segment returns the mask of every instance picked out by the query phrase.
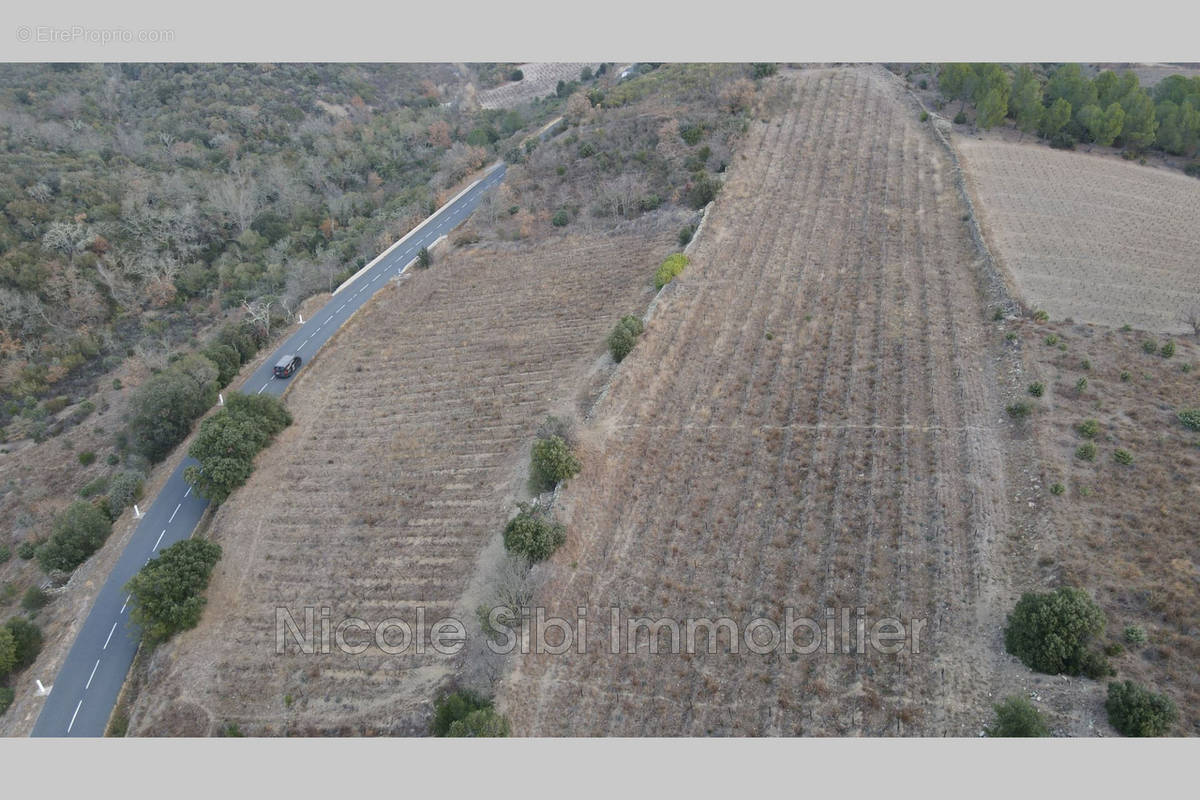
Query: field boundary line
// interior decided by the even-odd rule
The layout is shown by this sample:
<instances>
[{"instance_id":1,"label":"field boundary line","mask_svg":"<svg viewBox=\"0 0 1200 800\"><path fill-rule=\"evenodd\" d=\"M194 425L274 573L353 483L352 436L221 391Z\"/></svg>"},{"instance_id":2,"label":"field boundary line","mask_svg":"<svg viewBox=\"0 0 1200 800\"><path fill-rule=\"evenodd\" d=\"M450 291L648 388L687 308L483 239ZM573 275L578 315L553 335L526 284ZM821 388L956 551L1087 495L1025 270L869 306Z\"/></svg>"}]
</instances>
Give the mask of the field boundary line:
<instances>
[{"instance_id":1,"label":"field boundary line","mask_svg":"<svg viewBox=\"0 0 1200 800\"><path fill-rule=\"evenodd\" d=\"M1019 316L1026 308L1011 289L987 243L967 186L965 174L958 153L942 129L941 124L950 125L945 117L927 108L918 96L909 87L903 87L909 98L928 116L928 124L936 139L950 157L956 189L967 210L968 229L976 249L983 259L984 271L991 291L997 298L1007 314ZM895 82L899 82L899 77L885 70L886 74Z\"/></svg>"}]
</instances>

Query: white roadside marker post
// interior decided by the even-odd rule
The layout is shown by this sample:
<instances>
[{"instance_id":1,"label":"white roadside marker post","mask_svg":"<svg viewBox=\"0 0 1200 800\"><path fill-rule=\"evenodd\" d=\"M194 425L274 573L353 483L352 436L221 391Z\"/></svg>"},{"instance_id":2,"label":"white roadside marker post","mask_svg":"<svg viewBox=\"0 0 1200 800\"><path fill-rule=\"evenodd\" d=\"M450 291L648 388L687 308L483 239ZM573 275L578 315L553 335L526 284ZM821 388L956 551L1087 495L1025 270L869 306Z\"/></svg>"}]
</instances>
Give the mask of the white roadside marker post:
<instances>
[{"instance_id":1,"label":"white roadside marker post","mask_svg":"<svg viewBox=\"0 0 1200 800\"><path fill-rule=\"evenodd\" d=\"M223 393L219 393L219 401L218 405L220 406L224 406Z\"/></svg>"},{"instance_id":2,"label":"white roadside marker post","mask_svg":"<svg viewBox=\"0 0 1200 800\"><path fill-rule=\"evenodd\" d=\"M40 680L35 680L37 688L36 695L34 696L42 697L46 696L51 692L52 687L45 687Z\"/></svg>"},{"instance_id":3,"label":"white roadside marker post","mask_svg":"<svg viewBox=\"0 0 1200 800\"><path fill-rule=\"evenodd\" d=\"M135 502L134 509L135 519L141 519L144 515L140 510L137 504Z\"/></svg>"},{"instance_id":4,"label":"white roadside marker post","mask_svg":"<svg viewBox=\"0 0 1200 800\"><path fill-rule=\"evenodd\" d=\"M297 315L299 322L298 324L302 325L305 323L304 322L302 314L298 313Z\"/></svg>"}]
</instances>

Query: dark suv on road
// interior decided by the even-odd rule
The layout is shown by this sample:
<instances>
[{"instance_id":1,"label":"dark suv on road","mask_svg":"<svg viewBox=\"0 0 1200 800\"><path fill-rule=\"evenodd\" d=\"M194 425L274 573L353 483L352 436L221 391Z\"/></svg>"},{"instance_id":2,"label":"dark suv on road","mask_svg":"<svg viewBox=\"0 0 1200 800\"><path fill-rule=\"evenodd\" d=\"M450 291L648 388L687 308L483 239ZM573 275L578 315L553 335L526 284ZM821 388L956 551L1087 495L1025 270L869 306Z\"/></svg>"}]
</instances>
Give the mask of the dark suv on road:
<instances>
[{"instance_id":1,"label":"dark suv on road","mask_svg":"<svg viewBox=\"0 0 1200 800\"><path fill-rule=\"evenodd\" d=\"M274 365L274 376L277 378L287 378L293 375L299 368L301 364L301 358L297 355L285 355Z\"/></svg>"}]
</instances>

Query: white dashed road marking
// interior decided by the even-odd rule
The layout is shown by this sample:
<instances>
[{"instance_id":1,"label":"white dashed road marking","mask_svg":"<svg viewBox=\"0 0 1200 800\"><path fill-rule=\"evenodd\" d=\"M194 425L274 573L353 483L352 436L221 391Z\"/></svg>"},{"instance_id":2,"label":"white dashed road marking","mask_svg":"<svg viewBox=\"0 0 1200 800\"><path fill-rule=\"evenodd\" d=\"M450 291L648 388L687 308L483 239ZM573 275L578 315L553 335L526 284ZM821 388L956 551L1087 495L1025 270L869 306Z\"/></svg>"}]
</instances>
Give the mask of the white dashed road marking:
<instances>
[{"instance_id":1,"label":"white dashed road marking","mask_svg":"<svg viewBox=\"0 0 1200 800\"><path fill-rule=\"evenodd\" d=\"M157 550L159 545L161 542L165 534L165 528L160 534L157 541L152 550Z\"/></svg>"},{"instance_id":2,"label":"white dashed road marking","mask_svg":"<svg viewBox=\"0 0 1200 800\"><path fill-rule=\"evenodd\" d=\"M258 391L256 394L260 394L267 388L268 384L264 384Z\"/></svg>"},{"instance_id":3,"label":"white dashed road marking","mask_svg":"<svg viewBox=\"0 0 1200 800\"><path fill-rule=\"evenodd\" d=\"M190 484L184 496L186 499L190 494L191 490L192 486L191 488Z\"/></svg>"},{"instance_id":4,"label":"white dashed road marking","mask_svg":"<svg viewBox=\"0 0 1200 800\"><path fill-rule=\"evenodd\" d=\"M82 700L80 700L76 708L74 713L68 726L67 732L69 733L73 726L74 722L82 704Z\"/></svg>"},{"instance_id":5,"label":"white dashed road marking","mask_svg":"<svg viewBox=\"0 0 1200 800\"><path fill-rule=\"evenodd\" d=\"M114 622L109 634L104 645L102 649L106 651L108 644L109 644L117 626L117 622Z\"/></svg>"},{"instance_id":6,"label":"white dashed road marking","mask_svg":"<svg viewBox=\"0 0 1200 800\"><path fill-rule=\"evenodd\" d=\"M97 659L94 666L90 676L85 686L85 691L89 688L92 681L100 663L100 659Z\"/></svg>"},{"instance_id":7,"label":"white dashed road marking","mask_svg":"<svg viewBox=\"0 0 1200 800\"><path fill-rule=\"evenodd\" d=\"M169 523L172 522L181 507L181 503L176 506L176 507L169 519Z\"/></svg>"}]
</instances>

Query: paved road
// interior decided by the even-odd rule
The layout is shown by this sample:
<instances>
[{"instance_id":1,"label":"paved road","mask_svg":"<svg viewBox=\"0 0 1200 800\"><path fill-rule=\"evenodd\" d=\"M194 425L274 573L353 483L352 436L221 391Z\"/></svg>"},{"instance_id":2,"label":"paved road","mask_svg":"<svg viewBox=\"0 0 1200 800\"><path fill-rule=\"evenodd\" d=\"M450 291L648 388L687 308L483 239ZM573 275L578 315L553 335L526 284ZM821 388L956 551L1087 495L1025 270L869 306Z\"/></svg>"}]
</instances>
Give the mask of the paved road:
<instances>
[{"instance_id":1,"label":"paved road","mask_svg":"<svg viewBox=\"0 0 1200 800\"><path fill-rule=\"evenodd\" d=\"M197 462L188 456L174 471L145 514L100 593L69 652L33 730L33 736L66 737L95 737L102 736L138 646L140 633L129 617L129 598L123 586L161 550L191 535L208 504L183 479L184 468ZM483 194L503 179L506 168L502 163L471 188L441 208L418 229L409 234L348 286L340 290L321 310L294 331L239 388L242 392L281 394L291 381L274 379L272 367L282 354L295 353L303 358L302 372L319 349L359 307L411 262L421 247L427 246L456 227L474 210Z\"/></svg>"}]
</instances>

